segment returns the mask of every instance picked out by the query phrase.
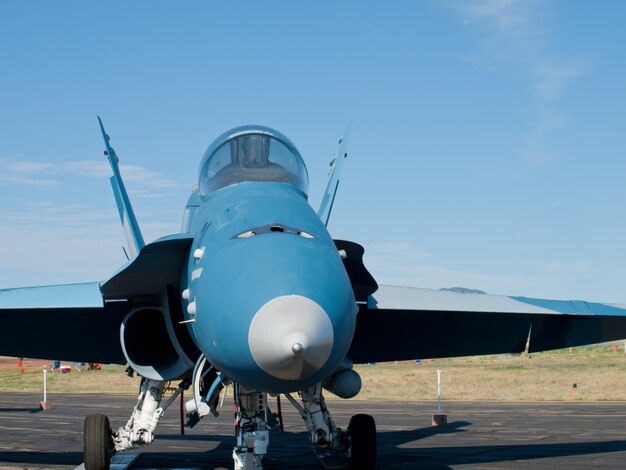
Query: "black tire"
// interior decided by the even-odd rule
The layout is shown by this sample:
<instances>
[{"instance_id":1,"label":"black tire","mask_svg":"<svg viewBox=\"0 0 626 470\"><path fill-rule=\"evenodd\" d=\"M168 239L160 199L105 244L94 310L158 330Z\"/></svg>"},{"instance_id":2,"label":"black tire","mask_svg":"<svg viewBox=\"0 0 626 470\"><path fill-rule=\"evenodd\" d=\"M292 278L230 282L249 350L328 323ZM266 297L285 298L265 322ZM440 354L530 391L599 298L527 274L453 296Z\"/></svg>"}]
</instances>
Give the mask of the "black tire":
<instances>
[{"instance_id":1,"label":"black tire","mask_svg":"<svg viewBox=\"0 0 626 470\"><path fill-rule=\"evenodd\" d=\"M112 451L113 447L111 427L107 416L100 414L91 414L86 417L84 423L84 431L83 435L84 443L83 451L84 465L86 470L109 470Z\"/></svg>"},{"instance_id":2,"label":"black tire","mask_svg":"<svg viewBox=\"0 0 626 470\"><path fill-rule=\"evenodd\" d=\"M348 433L350 437L351 455L351 469L376 469L377 444L376 439L376 425L373 417L366 414L359 414L353 416L350 420L348 428Z\"/></svg>"}]
</instances>

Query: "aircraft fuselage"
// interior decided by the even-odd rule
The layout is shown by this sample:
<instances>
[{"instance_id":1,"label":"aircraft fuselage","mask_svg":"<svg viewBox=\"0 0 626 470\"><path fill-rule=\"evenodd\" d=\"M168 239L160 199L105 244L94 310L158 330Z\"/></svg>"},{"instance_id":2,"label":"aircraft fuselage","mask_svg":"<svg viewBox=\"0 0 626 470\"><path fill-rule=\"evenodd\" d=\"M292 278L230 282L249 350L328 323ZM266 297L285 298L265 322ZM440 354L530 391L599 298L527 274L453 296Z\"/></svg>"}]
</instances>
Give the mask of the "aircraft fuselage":
<instances>
[{"instance_id":1,"label":"aircraft fuselage","mask_svg":"<svg viewBox=\"0 0 626 470\"><path fill-rule=\"evenodd\" d=\"M189 225L189 231L194 234L194 241L182 277L182 288L186 288L183 304L187 319L196 319L188 324L192 336L200 349L215 367L232 380L249 388L277 393L301 390L331 375L345 357L353 337L357 310L351 285L334 243L323 223L307 202L306 196L290 184L271 182L244 182L223 188L203 197Z\"/></svg>"}]
</instances>

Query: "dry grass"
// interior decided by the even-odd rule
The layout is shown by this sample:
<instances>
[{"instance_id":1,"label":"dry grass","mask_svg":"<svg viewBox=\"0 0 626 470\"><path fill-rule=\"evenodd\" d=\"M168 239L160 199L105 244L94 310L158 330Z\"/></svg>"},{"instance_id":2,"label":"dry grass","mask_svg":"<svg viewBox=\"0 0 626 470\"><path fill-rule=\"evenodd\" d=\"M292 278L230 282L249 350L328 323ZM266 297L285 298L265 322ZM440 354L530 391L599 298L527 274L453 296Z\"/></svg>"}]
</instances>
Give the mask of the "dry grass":
<instances>
[{"instance_id":1,"label":"dry grass","mask_svg":"<svg viewBox=\"0 0 626 470\"><path fill-rule=\"evenodd\" d=\"M518 400L522 401L563 400L626 400L626 388L623 384L623 378L626 374L626 355L621 348L614 354L612 343L584 348L576 348L571 354L566 350L539 354L514 356L509 355L430 360L418 364L406 362L355 366L363 380L363 389L357 399L391 399L395 400L436 399L436 369L442 370L442 397L447 400ZM104 366L103 370L78 372L74 369L70 374L48 373L48 391L53 392L104 393L121 393L136 394L140 380L136 377L130 378L125 374L123 366ZM15 359L0 361L0 390L42 391L42 370L44 361L25 361L26 372L20 375ZM572 386L575 382L578 386L576 396L572 393Z\"/></svg>"},{"instance_id":2,"label":"dry grass","mask_svg":"<svg viewBox=\"0 0 626 470\"><path fill-rule=\"evenodd\" d=\"M24 360L25 373L21 374L18 369L16 359L8 361L0 361L0 391L43 391L43 368L46 364L48 371L48 391L52 393L56 392L91 393L121 393L136 394L139 388L139 378L136 376L132 378L128 377L124 371L125 367L114 365L104 365L102 370L85 370L81 373L74 367L71 373L63 374L51 371L52 361L38 361Z\"/></svg>"},{"instance_id":3,"label":"dry grass","mask_svg":"<svg viewBox=\"0 0 626 470\"><path fill-rule=\"evenodd\" d=\"M363 389L358 399L437 399L437 369L442 370L442 397L451 400L511 400L518 401L567 400L626 400L626 389L622 379L626 371L626 355L621 349L614 353L611 344L586 348L580 348L571 353L564 351L514 356L510 355L431 360L417 365L413 363L382 364L371 366L356 366L363 380ZM577 384L577 392L573 394L573 384Z\"/></svg>"}]
</instances>

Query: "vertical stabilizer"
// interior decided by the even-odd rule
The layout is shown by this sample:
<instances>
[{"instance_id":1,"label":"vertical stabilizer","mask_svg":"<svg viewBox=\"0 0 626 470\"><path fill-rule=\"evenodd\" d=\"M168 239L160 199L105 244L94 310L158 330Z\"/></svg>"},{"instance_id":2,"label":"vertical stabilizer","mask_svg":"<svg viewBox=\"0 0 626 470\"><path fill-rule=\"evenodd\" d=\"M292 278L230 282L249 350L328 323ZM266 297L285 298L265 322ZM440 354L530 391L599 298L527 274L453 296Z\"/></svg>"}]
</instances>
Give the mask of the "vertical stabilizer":
<instances>
[{"instance_id":1,"label":"vertical stabilizer","mask_svg":"<svg viewBox=\"0 0 626 470\"><path fill-rule=\"evenodd\" d=\"M335 154L330 163L331 169L329 175L328 183L319 209L318 214L323 223L327 226L329 221L330 216L338 188L343 162L347 156L347 144L351 129L351 123L346 128L342 137L339 141L339 145Z\"/></svg>"},{"instance_id":2,"label":"vertical stabilizer","mask_svg":"<svg viewBox=\"0 0 626 470\"><path fill-rule=\"evenodd\" d=\"M144 240L139 227L119 170L119 159L109 142L109 137L105 130L100 117L97 118L99 122L106 148L106 154L114 175L110 179L116 203L131 257L132 258L136 257L145 244Z\"/></svg>"}]
</instances>

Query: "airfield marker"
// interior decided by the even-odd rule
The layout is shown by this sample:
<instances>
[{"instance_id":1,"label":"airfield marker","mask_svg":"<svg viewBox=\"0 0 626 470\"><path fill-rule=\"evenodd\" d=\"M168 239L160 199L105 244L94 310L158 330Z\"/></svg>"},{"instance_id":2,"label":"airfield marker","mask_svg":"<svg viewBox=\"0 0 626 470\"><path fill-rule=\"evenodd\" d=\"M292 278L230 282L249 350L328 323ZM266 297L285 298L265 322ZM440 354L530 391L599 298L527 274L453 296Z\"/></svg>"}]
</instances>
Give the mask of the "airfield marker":
<instances>
[{"instance_id":1,"label":"airfield marker","mask_svg":"<svg viewBox=\"0 0 626 470\"><path fill-rule=\"evenodd\" d=\"M441 413L441 370L437 369L437 390L438 410L437 414L432 416L432 426L445 426L447 423L447 415Z\"/></svg>"},{"instance_id":2,"label":"airfield marker","mask_svg":"<svg viewBox=\"0 0 626 470\"><path fill-rule=\"evenodd\" d=\"M47 410L52 409L50 405L47 401L47 370L46 366L44 366L43 373L43 381L44 387L43 391L44 393L44 397L43 401L40 401L39 404L40 409L44 411Z\"/></svg>"},{"instance_id":3,"label":"airfield marker","mask_svg":"<svg viewBox=\"0 0 626 470\"><path fill-rule=\"evenodd\" d=\"M438 396L438 414L441 414L441 371L439 370L437 370L437 376Z\"/></svg>"}]
</instances>

